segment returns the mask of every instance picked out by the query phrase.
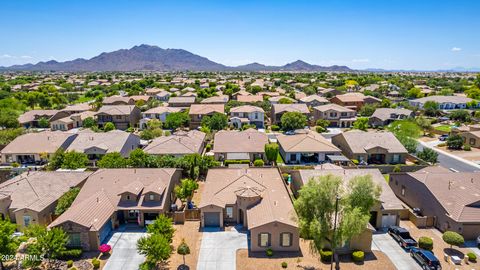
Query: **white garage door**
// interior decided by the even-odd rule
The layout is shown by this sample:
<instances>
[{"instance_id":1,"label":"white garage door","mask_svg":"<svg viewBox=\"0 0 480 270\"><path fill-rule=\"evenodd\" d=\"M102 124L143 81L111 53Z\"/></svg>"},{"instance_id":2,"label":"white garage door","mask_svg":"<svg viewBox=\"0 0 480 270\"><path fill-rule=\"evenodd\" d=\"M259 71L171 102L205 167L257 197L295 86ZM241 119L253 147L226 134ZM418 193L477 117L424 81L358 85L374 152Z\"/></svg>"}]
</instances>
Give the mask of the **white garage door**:
<instances>
[{"instance_id":1,"label":"white garage door","mask_svg":"<svg viewBox=\"0 0 480 270\"><path fill-rule=\"evenodd\" d=\"M386 227L395 226L396 224L397 219L397 215L385 214L383 215L382 216L382 227Z\"/></svg>"}]
</instances>

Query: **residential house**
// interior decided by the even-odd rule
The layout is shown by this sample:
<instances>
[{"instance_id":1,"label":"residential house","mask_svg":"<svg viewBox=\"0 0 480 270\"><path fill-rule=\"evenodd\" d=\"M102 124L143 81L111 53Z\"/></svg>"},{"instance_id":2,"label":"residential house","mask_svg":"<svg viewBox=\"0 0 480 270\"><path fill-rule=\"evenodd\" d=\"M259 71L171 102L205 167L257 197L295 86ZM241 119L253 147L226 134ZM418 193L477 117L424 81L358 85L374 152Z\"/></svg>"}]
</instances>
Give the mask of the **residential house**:
<instances>
[{"instance_id":1,"label":"residential house","mask_svg":"<svg viewBox=\"0 0 480 270\"><path fill-rule=\"evenodd\" d=\"M279 104L280 100L285 99L283 100L287 100L291 103L297 103L297 100L291 98L286 96L274 96L276 97L272 97L268 99L269 101L272 105L275 104Z\"/></svg>"},{"instance_id":2,"label":"residential house","mask_svg":"<svg viewBox=\"0 0 480 270\"><path fill-rule=\"evenodd\" d=\"M145 153L153 155L169 155L177 157L195 153L202 154L203 150L205 146L205 140L206 134L200 131L196 130L191 130L189 131L178 131L169 136L164 136L158 137L154 139L143 149Z\"/></svg>"},{"instance_id":3,"label":"residential house","mask_svg":"<svg viewBox=\"0 0 480 270\"><path fill-rule=\"evenodd\" d=\"M169 98L170 100L171 93L167 91L163 90L155 94L154 98L160 101L164 102L168 102Z\"/></svg>"},{"instance_id":4,"label":"residential house","mask_svg":"<svg viewBox=\"0 0 480 270\"><path fill-rule=\"evenodd\" d=\"M467 107L467 103L468 103L474 100L472 99L467 97L459 96L426 96L428 97L418 98L420 99L409 100L409 105L417 107L422 109L426 102L430 101L438 103L439 109L443 110L466 109Z\"/></svg>"},{"instance_id":5,"label":"residential house","mask_svg":"<svg viewBox=\"0 0 480 270\"><path fill-rule=\"evenodd\" d=\"M316 164L323 163L327 160L327 156L341 155L341 150L334 145L317 132L311 131L307 131L294 134L295 135L282 135L284 134L277 135L277 139L279 146L279 152L286 164Z\"/></svg>"},{"instance_id":6,"label":"residential house","mask_svg":"<svg viewBox=\"0 0 480 270\"><path fill-rule=\"evenodd\" d=\"M418 208L421 216L426 218L427 223L423 226L434 226L441 231L454 231L462 235L467 240L475 240L480 234L480 184L480 174L475 172L452 172L447 169L431 167L416 172L391 174L389 184L391 188L399 199L411 208Z\"/></svg>"},{"instance_id":7,"label":"residential house","mask_svg":"<svg viewBox=\"0 0 480 270\"><path fill-rule=\"evenodd\" d=\"M115 125L116 128L124 130L130 127L134 127L138 124L141 117L141 112L139 108L134 105L103 105L96 114L97 122L100 127L103 127L106 123L111 122Z\"/></svg>"},{"instance_id":8,"label":"residential house","mask_svg":"<svg viewBox=\"0 0 480 270\"><path fill-rule=\"evenodd\" d=\"M95 117L96 112L92 111L83 111L85 112L75 113L73 114L59 119L53 120L50 121L50 126L52 131L60 130L61 131L67 131L71 129L83 127L83 121L87 118L91 117L90 118L94 119Z\"/></svg>"},{"instance_id":9,"label":"residential house","mask_svg":"<svg viewBox=\"0 0 480 270\"><path fill-rule=\"evenodd\" d=\"M254 125L258 128L264 128L264 121L265 113L263 109L259 107L255 106L247 105L243 105L245 106L241 106L235 107L230 109L230 121L232 125L239 129L246 124L250 125Z\"/></svg>"},{"instance_id":10,"label":"residential house","mask_svg":"<svg viewBox=\"0 0 480 270\"><path fill-rule=\"evenodd\" d=\"M106 97L103 99L102 103L105 105L135 105L135 101L133 98L125 96L115 95L114 96Z\"/></svg>"},{"instance_id":11,"label":"residential house","mask_svg":"<svg viewBox=\"0 0 480 270\"><path fill-rule=\"evenodd\" d=\"M220 161L229 160L249 160L252 162L257 159L265 160L265 153L264 148L268 141L267 135L254 129L249 129L242 131L227 131L225 130L219 131L215 134L213 150L215 159Z\"/></svg>"},{"instance_id":12,"label":"residential house","mask_svg":"<svg viewBox=\"0 0 480 270\"><path fill-rule=\"evenodd\" d=\"M107 132L94 132L88 129L80 132L78 134L71 144L66 149L66 151L74 151L86 154L90 160L99 160L104 155L109 153L118 152L124 157L128 157L131 151L140 147L140 139L138 135L120 130L114 130Z\"/></svg>"},{"instance_id":13,"label":"residential house","mask_svg":"<svg viewBox=\"0 0 480 270\"><path fill-rule=\"evenodd\" d=\"M251 103L262 102L263 100L263 96L259 95L238 95L236 98L237 101L245 103Z\"/></svg>"},{"instance_id":14,"label":"residential house","mask_svg":"<svg viewBox=\"0 0 480 270\"><path fill-rule=\"evenodd\" d=\"M174 113L183 111L185 109L178 107L173 107L159 106L150 109L144 112L142 112L142 118L139 125L141 129L143 129L147 128L148 121L155 119L159 120L164 123L165 123L167 117L170 113Z\"/></svg>"},{"instance_id":15,"label":"residential house","mask_svg":"<svg viewBox=\"0 0 480 270\"><path fill-rule=\"evenodd\" d=\"M330 121L330 127L338 127L347 128L351 127L356 120L356 111L336 104L329 104L318 106L313 108L313 113L314 121L321 119Z\"/></svg>"},{"instance_id":16,"label":"residential house","mask_svg":"<svg viewBox=\"0 0 480 270\"><path fill-rule=\"evenodd\" d=\"M154 97L158 94L162 92L167 92L164 89L160 88L148 88L145 90L145 94L150 96Z\"/></svg>"},{"instance_id":17,"label":"residential house","mask_svg":"<svg viewBox=\"0 0 480 270\"><path fill-rule=\"evenodd\" d=\"M330 175L336 176L341 178L345 187L354 177L370 176L374 183L381 187L381 193L379 199L370 210L371 217L368 225L362 233L354 237L339 249L348 250L360 250L366 252L371 252L372 234L375 229L384 229L394 225L399 225L400 218L407 215L407 211L400 200L395 195L391 188L387 184L384 177L378 169L353 169L334 168L330 169L319 169L291 171L291 177L292 181L290 186L296 197L301 196L298 192L301 188L311 180L320 177Z\"/></svg>"},{"instance_id":18,"label":"residential house","mask_svg":"<svg viewBox=\"0 0 480 270\"><path fill-rule=\"evenodd\" d=\"M341 95L343 93L339 90L338 90L331 88L327 88L329 89L318 87L317 89L317 93L322 96L327 98L331 98L337 95Z\"/></svg>"},{"instance_id":19,"label":"residential house","mask_svg":"<svg viewBox=\"0 0 480 270\"><path fill-rule=\"evenodd\" d=\"M300 103L304 103L307 104L308 107L313 107L323 105L330 103L330 101L323 97L316 95L309 95L311 96L307 96L300 99Z\"/></svg>"},{"instance_id":20,"label":"residential house","mask_svg":"<svg viewBox=\"0 0 480 270\"><path fill-rule=\"evenodd\" d=\"M407 156L408 152L405 148L391 132L373 132L353 131L343 132L332 137L332 143L342 150L343 154L348 158L356 160L361 163L376 164L404 164Z\"/></svg>"},{"instance_id":21,"label":"residential house","mask_svg":"<svg viewBox=\"0 0 480 270\"><path fill-rule=\"evenodd\" d=\"M126 169L100 169L89 176L78 195L69 209L50 224L49 228L57 227L63 229L69 236L68 247L92 251L97 251L100 244L105 243L111 230L125 224L135 225L142 227L153 222L159 215L170 212L171 206L176 200L173 190L175 185L180 182L181 170L168 168L159 169L141 168L128 168Z\"/></svg>"},{"instance_id":22,"label":"residential house","mask_svg":"<svg viewBox=\"0 0 480 270\"><path fill-rule=\"evenodd\" d=\"M377 104L381 103L381 100L372 96L366 96L361 93L355 92L351 93L348 93L334 96L334 97L330 99L330 102L358 111L359 110L366 104Z\"/></svg>"},{"instance_id":23,"label":"residential house","mask_svg":"<svg viewBox=\"0 0 480 270\"><path fill-rule=\"evenodd\" d=\"M465 146L466 145L470 145L471 147L480 148L480 131L478 128L476 131L474 127L474 130L457 133L463 138Z\"/></svg>"},{"instance_id":24,"label":"residential house","mask_svg":"<svg viewBox=\"0 0 480 270\"><path fill-rule=\"evenodd\" d=\"M204 186L199 207L201 212L201 227L223 227L227 224L239 224L248 230L250 235L249 250L253 252L265 251L267 249L271 249L277 252L284 251L299 251L299 234L295 211L290 197L281 175L276 168L252 168L244 169L234 168L209 169Z\"/></svg>"},{"instance_id":25,"label":"residential house","mask_svg":"<svg viewBox=\"0 0 480 270\"><path fill-rule=\"evenodd\" d=\"M194 104L195 102L196 97L194 96L182 96L178 97L178 96L176 97L170 97L168 101L168 106L171 107L180 107L187 108Z\"/></svg>"},{"instance_id":26,"label":"residential house","mask_svg":"<svg viewBox=\"0 0 480 270\"><path fill-rule=\"evenodd\" d=\"M369 119L369 125L373 127L379 127L388 125L392 122L397 120L401 120L409 118L414 117L414 113L410 110L406 109L394 108L377 108L373 114Z\"/></svg>"},{"instance_id":27,"label":"residential house","mask_svg":"<svg viewBox=\"0 0 480 270\"><path fill-rule=\"evenodd\" d=\"M215 96L203 99L200 103L205 104L223 104L225 105L229 100L229 96L227 95L218 95L220 96Z\"/></svg>"},{"instance_id":28,"label":"residential house","mask_svg":"<svg viewBox=\"0 0 480 270\"><path fill-rule=\"evenodd\" d=\"M55 209L59 198L72 188L81 187L88 177L93 172L76 172L72 171L68 172L46 171L29 171L23 173L0 184L0 219L7 218L14 222L21 228L25 228L32 224L44 225L45 226L51 223L55 217Z\"/></svg>"},{"instance_id":29,"label":"residential house","mask_svg":"<svg viewBox=\"0 0 480 270\"><path fill-rule=\"evenodd\" d=\"M192 104L189 111L190 123L190 127L191 129L199 127L201 124L202 118L206 116L211 116L216 113L219 113L224 114L224 105L222 104Z\"/></svg>"},{"instance_id":30,"label":"residential house","mask_svg":"<svg viewBox=\"0 0 480 270\"><path fill-rule=\"evenodd\" d=\"M295 103L293 104L273 104L271 110L271 123L274 124L279 124L284 113L289 112L298 112L304 114L307 118L308 120L310 112L306 104L302 103Z\"/></svg>"},{"instance_id":31,"label":"residential house","mask_svg":"<svg viewBox=\"0 0 480 270\"><path fill-rule=\"evenodd\" d=\"M42 119L50 120L50 118L57 114L60 110L31 110L24 113L18 117L18 120L21 126L25 128L40 128L39 121Z\"/></svg>"},{"instance_id":32,"label":"residential house","mask_svg":"<svg viewBox=\"0 0 480 270\"><path fill-rule=\"evenodd\" d=\"M53 131L43 131L45 132L29 133L18 136L0 151L2 163L37 164L42 164L46 162L52 154L56 152L59 148L66 149L73 141L76 138L77 134L61 132L59 131L51 132Z\"/></svg>"}]
</instances>

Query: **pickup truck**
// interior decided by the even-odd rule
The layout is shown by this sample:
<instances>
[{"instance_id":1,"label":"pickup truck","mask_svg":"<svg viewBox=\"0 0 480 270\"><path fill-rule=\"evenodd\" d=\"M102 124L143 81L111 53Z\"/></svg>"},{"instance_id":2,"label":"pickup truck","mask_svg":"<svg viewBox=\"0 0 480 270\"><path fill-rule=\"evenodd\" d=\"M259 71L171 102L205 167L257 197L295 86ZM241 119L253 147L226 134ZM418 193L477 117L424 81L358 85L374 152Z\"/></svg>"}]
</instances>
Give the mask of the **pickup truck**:
<instances>
[{"instance_id":1,"label":"pickup truck","mask_svg":"<svg viewBox=\"0 0 480 270\"><path fill-rule=\"evenodd\" d=\"M403 248L408 249L412 248L417 246L417 242L411 237L407 229L400 227L396 226L392 226L388 228L388 232Z\"/></svg>"}]
</instances>

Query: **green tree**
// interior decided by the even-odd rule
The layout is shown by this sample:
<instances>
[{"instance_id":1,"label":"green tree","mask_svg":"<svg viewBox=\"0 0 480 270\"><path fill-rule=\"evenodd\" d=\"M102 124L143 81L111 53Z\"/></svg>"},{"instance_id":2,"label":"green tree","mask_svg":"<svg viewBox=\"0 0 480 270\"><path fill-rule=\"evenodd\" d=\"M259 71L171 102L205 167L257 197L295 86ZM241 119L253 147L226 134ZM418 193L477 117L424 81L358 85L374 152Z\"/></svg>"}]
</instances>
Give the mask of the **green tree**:
<instances>
[{"instance_id":1,"label":"green tree","mask_svg":"<svg viewBox=\"0 0 480 270\"><path fill-rule=\"evenodd\" d=\"M18 113L14 110L7 108L0 110L0 127L7 128L15 128L19 127L18 117Z\"/></svg>"},{"instance_id":2,"label":"green tree","mask_svg":"<svg viewBox=\"0 0 480 270\"><path fill-rule=\"evenodd\" d=\"M82 124L84 128L91 128L95 126L96 126L96 122L93 117L88 117L83 120L83 124Z\"/></svg>"},{"instance_id":3,"label":"green tree","mask_svg":"<svg viewBox=\"0 0 480 270\"><path fill-rule=\"evenodd\" d=\"M412 88L406 92L406 97L409 98L414 99L416 98L420 98L424 96L422 92L421 94L421 89L417 88Z\"/></svg>"},{"instance_id":4,"label":"green tree","mask_svg":"<svg viewBox=\"0 0 480 270\"><path fill-rule=\"evenodd\" d=\"M437 102L433 101L428 101L424 104L423 108L425 112L425 115L429 116L434 117L439 115L439 105Z\"/></svg>"},{"instance_id":5,"label":"green tree","mask_svg":"<svg viewBox=\"0 0 480 270\"><path fill-rule=\"evenodd\" d=\"M61 167L63 163L65 154L65 152L63 148L60 148L55 151L55 153L49 158L49 162L47 166L47 170L55 170Z\"/></svg>"},{"instance_id":6,"label":"green tree","mask_svg":"<svg viewBox=\"0 0 480 270\"><path fill-rule=\"evenodd\" d=\"M199 187L199 186L198 182L192 179L182 179L180 185L176 185L174 189L174 191L177 197L178 198L183 202L190 202L192 198L194 193Z\"/></svg>"},{"instance_id":7,"label":"green tree","mask_svg":"<svg viewBox=\"0 0 480 270\"><path fill-rule=\"evenodd\" d=\"M407 137L416 138L420 137L422 133L421 129L416 122L409 120L398 120L393 122L389 125L387 127L388 130L395 134L397 138L400 137Z\"/></svg>"},{"instance_id":8,"label":"green tree","mask_svg":"<svg viewBox=\"0 0 480 270\"><path fill-rule=\"evenodd\" d=\"M127 166L127 159L124 158L120 153L116 152L111 152L113 153L108 153L102 156L100 160L96 163L99 168L126 168Z\"/></svg>"},{"instance_id":9,"label":"green tree","mask_svg":"<svg viewBox=\"0 0 480 270\"><path fill-rule=\"evenodd\" d=\"M172 252L172 248L170 243L165 236L158 234L153 234L148 236L140 238L137 243L137 248L138 252L146 257L147 262L152 264L156 266L159 263L165 262L170 256Z\"/></svg>"},{"instance_id":10,"label":"green tree","mask_svg":"<svg viewBox=\"0 0 480 270\"><path fill-rule=\"evenodd\" d=\"M183 256L183 265L185 265L185 255L189 255L190 253L190 249L189 247L183 238L180 244L177 249L177 252L178 254Z\"/></svg>"},{"instance_id":11,"label":"green tree","mask_svg":"<svg viewBox=\"0 0 480 270\"><path fill-rule=\"evenodd\" d=\"M172 113L168 114L165 121L165 125L164 125L166 129L172 129L174 130L180 127L186 127L189 125L190 119L187 112L174 112L176 113Z\"/></svg>"},{"instance_id":12,"label":"green tree","mask_svg":"<svg viewBox=\"0 0 480 270\"><path fill-rule=\"evenodd\" d=\"M456 134L449 136L446 143L448 148L453 149L454 149L458 150L462 148L463 144L463 139L460 135Z\"/></svg>"},{"instance_id":13,"label":"green tree","mask_svg":"<svg viewBox=\"0 0 480 270\"><path fill-rule=\"evenodd\" d=\"M382 98L382 101L380 105L380 107L385 108L390 108L392 104L390 100L388 98L384 98L383 100Z\"/></svg>"},{"instance_id":14,"label":"green tree","mask_svg":"<svg viewBox=\"0 0 480 270\"><path fill-rule=\"evenodd\" d=\"M312 239L312 248L318 252L330 243L333 248L357 235L361 234L365 230L370 218L370 209L379 198L381 191L380 187L374 183L370 175L355 177L351 179L344 189L342 177L329 174L324 176L310 179L299 192L299 198L293 203L299 219L300 234L303 238ZM333 236L334 220L336 209L336 201L338 197L338 217L337 232Z\"/></svg>"},{"instance_id":15,"label":"green tree","mask_svg":"<svg viewBox=\"0 0 480 270\"><path fill-rule=\"evenodd\" d=\"M450 113L450 119L457 121L464 122L469 122L471 121L471 117L470 113L466 110L456 110Z\"/></svg>"},{"instance_id":16,"label":"green tree","mask_svg":"<svg viewBox=\"0 0 480 270\"><path fill-rule=\"evenodd\" d=\"M427 132L431 131L432 127L431 122L430 120L420 116L415 119L416 124L423 130L423 135L425 136Z\"/></svg>"},{"instance_id":17,"label":"green tree","mask_svg":"<svg viewBox=\"0 0 480 270\"><path fill-rule=\"evenodd\" d=\"M207 116L202 118L201 125L207 127L211 130L221 130L227 127L228 125L228 118L225 114L219 113L215 113L211 116Z\"/></svg>"},{"instance_id":18,"label":"green tree","mask_svg":"<svg viewBox=\"0 0 480 270\"><path fill-rule=\"evenodd\" d=\"M68 242L68 235L60 228L52 228L37 237L37 243L43 252L42 253L46 258L50 258L55 259L61 256L62 252L66 250L66 246Z\"/></svg>"},{"instance_id":19,"label":"green tree","mask_svg":"<svg viewBox=\"0 0 480 270\"><path fill-rule=\"evenodd\" d=\"M278 102L280 104L292 104L293 102L290 98L284 97L285 98L281 98Z\"/></svg>"},{"instance_id":20,"label":"green tree","mask_svg":"<svg viewBox=\"0 0 480 270\"><path fill-rule=\"evenodd\" d=\"M433 164L437 163L438 159L438 153L430 148L424 147L423 150L418 152L417 155L420 159L424 160Z\"/></svg>"},{"instance_id":21,"label":"green tree","mask_svg":"<svg viewBox=\"0 0 480 270\"><path fill-rule=\"evenodd\" d=\"M443 233L442 238L446 243L450 245L450 248L452 248L452 246L458 246L463 245L465 241L463 236L455 232L451 231L447 231Z\"/></svg>"},{"instance_id":22,"label":"green tree","mask_svg":"<svg viewBox=\"0 0 480 270\"><path fill-rule=\"evenodd\" d=\"M375 112L376 108L376 106L369 104L365 104L364 107L363 105L359 111L359 114L364 117L370 117Z\"/></svg>"},{"instance_id":23,"label":"green tree","mask_svg":"<svg viewBox=\"0 0 480 270\"><path fill-rule=\"evenodd\" d=\"M281 120L282 129L286 131L304 128L307 124L307 117L303 114L299 112L287 112L282 115Z\"/></svg>"},{"instance_id":24,"label":"green tree","mask_svg":"<svg viewBox=\"0 0 480 270\"><path fill-rule=\"evenodd\" d=\"M38 120L38 126L41 128L48 128L49 126L49 120L47 119L48 118L42 117Z\"/></svg>"},{"instance_id":25,"label":"green tree","mask_svg":"<svg viewBox=\"0 0 480 270\"><path fill-rule=\"evenodd\" d=\"M138 148L132 151L131 150L129 157L127 161L127 164L133 167L138 168L145 168L154 167L152 163L153 163L153 157L152 157L146 153L141 149Z\"/></svg>"},{"instance_id":26,"label":"green tree","mask_svg":"<svg viewBox=\"0 0 480 270\"><path fill-rule=\"evenodd\" d=\"M10 220L0 218L0 254L1 258L2 258L15 255L18 246L13 236L14 231L15 233L16 225L10 222ZM3 263L4 259L0 259L0 269L5 269Z\"/></svg>"},{"instance_id":27,"label":"green tree","mask_svg":"<svg viewBox=\"0 0 480 270\"><path fill-rule=\"evenodd\" d=\"M74 151L68 151L70 152L65 152L62 163L61 168L75 170L75 169L84 168L88 165L89 161L89 160L86 154Z\"/></svg>"},{"instance_id":28,"label":"green tree","mask_svg":"<svg viewBox=\"0 0 480 270\"><path fill-rule=\"evenodd\" d=\"M55 215L59 216L60 215L64 213L71 205L80 192L80 188L76 187L74 187L60 197L56 206L55 211Z\"/></svg>"},{"instance_id":29,"label":"green tree","mask_svg":"<svg viewBox=\"0 0 480 270\"><path fill-rule=\"evenodd\" d=\"M269 144L265 144L264 149L267 160L272 164L276 161L279 153L279 148L278 144L274 143L267 143Z\"/></svg>"},{"instance_id":30,"label":"green tree","mask_svg":"<svg viewBox=\"0 0 480 270\"><path fill-rule=\"evenodd\" d=\"M330 125L330 121L328 120L322 119L318 119L316 122L316 126L319 126L326 130Z\"/></svg>"},{"instance_id":31,"label":"green tree","mask_svg":"<svg viewBox=\"0 0 480 270\"><path fill-rule=\"evenodd\" d=\"M353 127L354 129L358 129L364 131L366 131L367 130L369 126L368 125L368 121L369 121L367 117L360 117L353 123Z\"/></svg>"},{"instance_id":32,"label":"green tree","mask_svg":"<svg viewBox=\"0 0 480 270\"><path fill-rule=\"evenodd\" d=\"M172 224L172 219L165 216L165 215L161 214L156 218L154 222L148 225L147 226L147 232L151 234L156 234L164 236L168 241L169 242L171 242L175 231Z\"/></svg>"},{"instance_id":33,"label":"green tree","mask_svg":"<svg viewBox=\"0 0 480 270\"><path fill-rule=\"evenodd\" d=\"M111 131L116 129L115 125L113 124L115 123L110 122L106 122L103 128L103 130L106 132Z\"/></svg>"}]
</instances>

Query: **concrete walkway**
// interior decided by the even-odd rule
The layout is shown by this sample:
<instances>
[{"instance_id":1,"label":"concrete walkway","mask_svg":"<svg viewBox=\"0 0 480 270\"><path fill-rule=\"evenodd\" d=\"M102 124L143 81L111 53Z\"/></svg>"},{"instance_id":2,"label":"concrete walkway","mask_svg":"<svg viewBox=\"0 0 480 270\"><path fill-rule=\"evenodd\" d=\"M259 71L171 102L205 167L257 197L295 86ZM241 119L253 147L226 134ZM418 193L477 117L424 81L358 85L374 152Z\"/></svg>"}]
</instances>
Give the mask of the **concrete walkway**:
<instances>
[{"instance_id":1,"label":"concrete walkway","mask_svg":"<svg viewBox=\"0 0 480 270\"><path fill-rule=\"evenodd\" d=\"M112 235L108 242L108 243L112 248L112 253L110 257L105 265L103 269L106 270L135 270L139 269L139 265L145 261L145 256L138 254L136 247L137 240L146 235L146 233L142 230L138 230L134 231L130 230L126 230L124 231L115 231Z\"/></svg>"},{"instance_id":2,"label":"concrete walkway","mask_svg":"<svg viewBox=\"0 0 480 270\"><path fill-rule=\"evenodd\" d=\"M239 249L244 249L248 248L248 240L246 232L240 232L235 229L228 231L221 231L217 228L205 228L202 234L202 240L196 270L236 270L236 251Z\"/></svg>"},{"instance_id":3,"label":"concrete walkway","mask_svg":"<svg viewBox=\"0 0 480 270\"><path fill-rule=\"evenodd\" d=\"M372 250L378 250L386 254L398 270L409 270L422 269L413 258L411 258L410 254L402 248L400 246L388 233L377 233L373 235L372 246Z\"/></svg>"}]
</instances>

